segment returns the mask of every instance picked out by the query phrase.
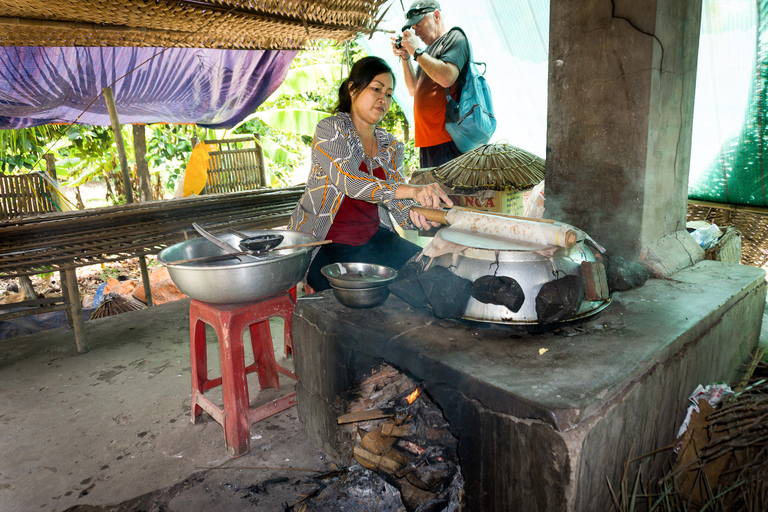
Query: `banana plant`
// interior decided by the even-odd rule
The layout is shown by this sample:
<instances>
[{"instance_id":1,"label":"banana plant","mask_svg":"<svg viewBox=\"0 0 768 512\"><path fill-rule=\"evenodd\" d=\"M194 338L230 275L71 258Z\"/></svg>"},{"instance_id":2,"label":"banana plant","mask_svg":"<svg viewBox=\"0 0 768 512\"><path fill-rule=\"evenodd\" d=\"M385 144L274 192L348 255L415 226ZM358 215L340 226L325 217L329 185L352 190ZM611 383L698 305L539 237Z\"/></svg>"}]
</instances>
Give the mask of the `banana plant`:
<instances>
[{"instance_id":1,"label":"banana plant","mask_svg":"<svg viewBox=\"0 0 768 512\"><path fill-rule=\"evenodd\" d=\"M257 131L261 133L261 143L264 156L273 164L273 185L280 183L283 174L276 169L294 169L298 163L297 137L312 138L318 121L329 116L333 105L328 101L328 97L335 100L336 94L329 94L330 90L335 88L342 78L342 66L338 64L311 64L291 69L282 84L264 103L259 110L249 116L231 130L235 132L245 127L249 131ZM266 127L270 129L259 129Z\"/></svg>"}]
</instances>

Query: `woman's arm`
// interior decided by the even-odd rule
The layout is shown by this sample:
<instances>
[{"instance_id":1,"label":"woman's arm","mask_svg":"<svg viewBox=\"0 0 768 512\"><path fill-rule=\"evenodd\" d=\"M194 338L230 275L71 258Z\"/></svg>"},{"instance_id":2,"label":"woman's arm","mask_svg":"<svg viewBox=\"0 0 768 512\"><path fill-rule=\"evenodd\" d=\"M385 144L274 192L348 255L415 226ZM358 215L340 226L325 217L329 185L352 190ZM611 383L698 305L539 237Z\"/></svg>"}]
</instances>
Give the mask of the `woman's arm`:
<instances>
[{"instance_id":1,"label":"woman's arm","mask_svg":"<svg viewBox=\"0 0 768 512\"><path fill-rule=\"evenodd\" d=\"M441 201L449 206L453 206L453 202L436 182L424 186L401 183L397 188L394 196L395 200L390 203L387 207L392 213L395 220L400 226L406 229L427 229L431 226L436 228L440 225L427 221L423 216L411 211L411 207L416 203L429 208L440 208ZM394 157L391 162L394 166L394 171L400 181L404 181L403 168L404 144L393 140Z\"/></svg>"}]
</instances>

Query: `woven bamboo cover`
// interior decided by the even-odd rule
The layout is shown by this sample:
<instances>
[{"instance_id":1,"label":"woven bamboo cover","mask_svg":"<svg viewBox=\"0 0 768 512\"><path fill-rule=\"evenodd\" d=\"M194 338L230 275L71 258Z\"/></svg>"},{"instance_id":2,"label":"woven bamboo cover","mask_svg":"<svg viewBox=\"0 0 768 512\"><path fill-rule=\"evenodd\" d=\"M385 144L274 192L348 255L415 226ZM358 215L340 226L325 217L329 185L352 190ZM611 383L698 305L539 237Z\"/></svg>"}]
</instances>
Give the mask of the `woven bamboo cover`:
<instances>
[{"instance_id":1,"label":"woven bamboo cover","mask_svg":"<svg viewBox=\"0 0 768 512\"><path fill-rule=\"evenodd\" d=\"M239 0L197 0L193 3L177 0L0 0L0 46L89 46L190 47L228 49L301 49L321 40L348 40L360 33L370 33L375 27L377 11L385 0L265 0L250 2Z\"/></svg>"},{"instance_id":2,"label":"woven bamboo cover","mask_svg":"<svg viewBox=\"0 0 768 512\"><path fill-rule=\"evenodd\" d=\"M436 178L450 188L457 191L473 192L483 190L522 190L530 188L544 179L544 159L515 146L503 143L483 145L433 169Z\"/></svg>"},{"instance_id":3,"label":"woven bamboo cover","mask_svg":"<svg viewBox=\"0 0 768 512\"><path fill-rule=\"evenodd\" d=\"M768 266L768 215L763 215L756 213L698 205L689 203L687 213L687 220L705 220L714 223L723 230L728 226L732 226L739 230L741 235L742 264L760 267Z\"/></svg>"}]
</instances>

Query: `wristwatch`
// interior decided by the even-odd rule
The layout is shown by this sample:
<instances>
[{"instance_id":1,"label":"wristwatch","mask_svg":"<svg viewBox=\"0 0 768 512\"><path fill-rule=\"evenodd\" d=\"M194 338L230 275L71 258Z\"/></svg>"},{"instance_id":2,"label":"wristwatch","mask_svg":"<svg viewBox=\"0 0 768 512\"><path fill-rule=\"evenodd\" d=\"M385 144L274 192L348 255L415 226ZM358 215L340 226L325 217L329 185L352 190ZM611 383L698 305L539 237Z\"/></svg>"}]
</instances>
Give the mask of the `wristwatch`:
<instances>
[{"instance_id":1,"label":"wristwatch","mask_svg":"<svg viewBox=\"0 0 768 512\"><path fill-rule=\"evenodd\" d=\"M414 60L417 61L420 56L425 53L425 50L422 48L418 48L420 49L416 49L413 56Z\"/></svg>"}]
</instances>

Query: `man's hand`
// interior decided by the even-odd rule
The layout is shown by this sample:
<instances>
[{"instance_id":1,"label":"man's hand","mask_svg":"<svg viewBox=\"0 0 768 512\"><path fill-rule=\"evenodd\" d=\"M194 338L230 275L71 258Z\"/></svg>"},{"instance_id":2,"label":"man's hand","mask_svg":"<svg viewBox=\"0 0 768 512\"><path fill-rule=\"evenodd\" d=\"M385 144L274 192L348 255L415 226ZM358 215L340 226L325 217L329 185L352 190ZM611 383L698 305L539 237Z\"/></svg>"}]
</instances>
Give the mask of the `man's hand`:
<instances>
[{"instance_id":1,"label":"man's hand","mask_svg":"<svg viewBox=\"0 0 768 512\"><path fill-rule=\"evenodd\" d=\"M411 57L405 47L401 44L401 48L397 48L396 43L396 37L391 37L392 49L394 55L404 60L407 60Z\"/></svg>"},{"instance_id":2,"label":"man's hand","mask_svg":"<svg viewBox=\"0 0 768 512\"><path fill-rule=\"evenodd\" d=\"M408 29L403 32L402 37L401 45L410 57L415 53L416 49L420 48L424 46L422 41L419 37L415 35L414 30Z\"/></svg>"}]
</instances>

